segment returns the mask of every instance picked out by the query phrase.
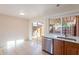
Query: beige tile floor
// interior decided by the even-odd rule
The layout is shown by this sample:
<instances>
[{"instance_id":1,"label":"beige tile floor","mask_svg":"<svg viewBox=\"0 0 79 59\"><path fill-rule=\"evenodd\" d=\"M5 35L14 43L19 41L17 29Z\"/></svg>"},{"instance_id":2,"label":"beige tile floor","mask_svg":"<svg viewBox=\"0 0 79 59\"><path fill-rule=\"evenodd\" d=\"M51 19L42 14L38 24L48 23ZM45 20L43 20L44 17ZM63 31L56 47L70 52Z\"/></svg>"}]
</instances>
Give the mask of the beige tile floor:
<instances>
[{"instance_id":1,"label":"beige tile floor","mask_svg":"<svg viewBox=\"0 0 79 59\"><path fill-rule=\"evenodd\" d=\"M26 41L20 40L16 40L14 41L7 41L7 42L4 46L0 47L0 54L3 55L48 55L48 54L42 51L42 46L40 42L34 41Z\"/></svg>"}]
</instances>

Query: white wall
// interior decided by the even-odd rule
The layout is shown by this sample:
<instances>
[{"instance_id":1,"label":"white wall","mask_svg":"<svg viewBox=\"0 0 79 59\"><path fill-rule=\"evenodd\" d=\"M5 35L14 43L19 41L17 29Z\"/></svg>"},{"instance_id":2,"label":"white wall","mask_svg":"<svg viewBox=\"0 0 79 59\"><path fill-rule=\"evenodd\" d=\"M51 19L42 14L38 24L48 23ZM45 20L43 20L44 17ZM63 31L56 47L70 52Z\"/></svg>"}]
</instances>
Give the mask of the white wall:
<instances>
[{"instance_id":1,"label":"white wall","mask_svg":"<svg viewBox=\"0 0 79 59\"><path fill-rule=\"evenodd\" d=\"M44 23L44 31L45 29L44 33L45 34L46 34L48 30L45 30L48 28L47 25L47 20L45 19L36 19L28 20L14 17L10 16L2 15L0 15L0 42L3 42L8 41L22 39L27 40L29 40L27 39L32 40L32 23L35 21L39 22L39 21Z\"/></svg>"},{"instance_id":2,"label":"white wall","mask_svg":"<svg viewBox=\"0 0 79 59\"><path fill-rule=\"evenodd\" d=\"M13 40L23 39L26 40L28 39L28 20L23 19L9 16L4 15L0 15L0 43L5 43L3 42L10 40L8 41Z\"/></svg>"}]
</instances>

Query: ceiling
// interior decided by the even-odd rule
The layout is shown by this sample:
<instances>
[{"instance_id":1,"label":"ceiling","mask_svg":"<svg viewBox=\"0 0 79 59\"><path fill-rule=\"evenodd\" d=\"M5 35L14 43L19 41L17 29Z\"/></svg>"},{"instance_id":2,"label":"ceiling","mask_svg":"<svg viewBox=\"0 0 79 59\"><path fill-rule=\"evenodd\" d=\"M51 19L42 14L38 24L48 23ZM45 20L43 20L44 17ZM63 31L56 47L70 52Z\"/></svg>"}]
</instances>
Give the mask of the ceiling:
<instances>
[{"instance_id":1,"label":"ceiling","mask_svg":"<svg viewBox=\"0 0 79 59\"><path fill-rule=\"evenodd\" d=\"M3 14L11 16L13 16L25 18L28 19L26 18L40 17L46 16L53 15L66 12L72 11L79 10L79 5L75 4L60 4L59 8L58 6L57 8L56 4L0 4L0 13ZM26 15L23 16L19 15L20 12L22 12Z\"/></svg>"}]
</instances>

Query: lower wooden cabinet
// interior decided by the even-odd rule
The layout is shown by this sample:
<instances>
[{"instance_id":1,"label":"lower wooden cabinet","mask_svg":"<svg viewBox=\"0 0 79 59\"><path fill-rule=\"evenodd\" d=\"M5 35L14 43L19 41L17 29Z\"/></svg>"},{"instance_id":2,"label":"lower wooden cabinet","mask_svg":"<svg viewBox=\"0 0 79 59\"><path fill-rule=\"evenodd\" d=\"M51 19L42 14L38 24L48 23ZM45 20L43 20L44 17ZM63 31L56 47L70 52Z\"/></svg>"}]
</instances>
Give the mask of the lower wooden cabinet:
<instances>
[{"instance_id":1,"label":"lower wooden cabinet","mask_svg":"<svg viewBox=\"0 0 79 59\"><path fill-rule=\"evenodd\" d=\"M54 40L54 55L63 55L64 47L63 49L64 45L64 41L56 40Z\"/></svg>"},{"instance_id":2,"label":"lower wooden cabinet","mask_svg":"<svg viewBox=\"0 0 79 59\"><path fill-rule=\"evenodd\" d=\"M66 47L64 52L66 52L63 54L68 55L77 55L77 49L73 47L69 46L67 47Z\"/></svg>"},{"instance_id":3,"label":"lower wooden cabinet","mask_svg":"<svg viewBox=\"0 0 79 59\"><path fill-rule=\"evenodd\" d=\"M79 55L79 44L70 42L58 40L54 40L54 55Z\"/></svg>"},{"instance_id":4,"label":"lower wooden cabinet","mask_svg":"<svg viewBox=\"0 0 79 59\"><path fill-rule=\"evenodd\" d=\"M79 48L77 51L77 52L79 56Z\"/></svg>"},{"instance_id":5,"label":"lower wooden cabinet","mask_svg":"<svg viewBox=\"0 0 79 59\"><path fill-rule=\"evenodd\" d=\"M64 47L65 45L64 50L64 54L67 55L77 55L78 53L78 48L76 43L67 42L63 43L65 44Z\"/></svg>"}]
</instances>

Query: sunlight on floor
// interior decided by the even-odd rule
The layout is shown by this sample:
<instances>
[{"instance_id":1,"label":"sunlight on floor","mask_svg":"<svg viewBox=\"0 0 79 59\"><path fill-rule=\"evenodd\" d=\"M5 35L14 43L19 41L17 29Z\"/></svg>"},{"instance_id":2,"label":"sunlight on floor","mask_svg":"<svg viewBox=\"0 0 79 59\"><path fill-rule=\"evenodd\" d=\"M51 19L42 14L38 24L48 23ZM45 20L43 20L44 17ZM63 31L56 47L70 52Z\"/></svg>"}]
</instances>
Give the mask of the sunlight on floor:
<instances>
[{"instance_id":1,"label":"sunlight on floor","mask_svg":"<svg viewBox=\"0 0 79 59\"><path fill-rule=\"evenodd\" d=\"M36 41L25 41L22 39L18 40L16 40L8 41L6 42L5 47L1 47L0 50L0 54L3 55L48 55L48 54L42 51L42 45Z\"/></svg>"},{"instance_id":2,"label":"sunlight on floor","mask_svg":"<svg viewBox=\"0 0 79 59\"><path fill-rule=\"evenodd\" d=\"M7 49L9 49L15 47L15 41L7 41Z\"/></svg>"}]
</instances>

